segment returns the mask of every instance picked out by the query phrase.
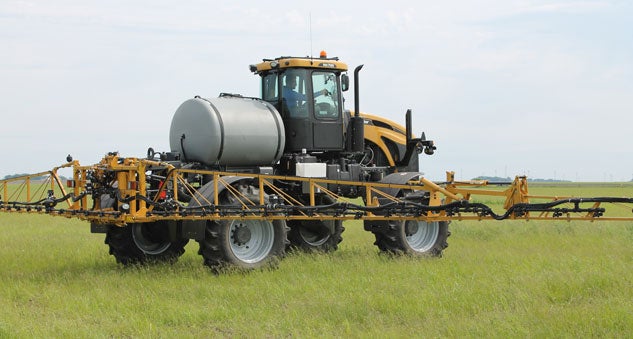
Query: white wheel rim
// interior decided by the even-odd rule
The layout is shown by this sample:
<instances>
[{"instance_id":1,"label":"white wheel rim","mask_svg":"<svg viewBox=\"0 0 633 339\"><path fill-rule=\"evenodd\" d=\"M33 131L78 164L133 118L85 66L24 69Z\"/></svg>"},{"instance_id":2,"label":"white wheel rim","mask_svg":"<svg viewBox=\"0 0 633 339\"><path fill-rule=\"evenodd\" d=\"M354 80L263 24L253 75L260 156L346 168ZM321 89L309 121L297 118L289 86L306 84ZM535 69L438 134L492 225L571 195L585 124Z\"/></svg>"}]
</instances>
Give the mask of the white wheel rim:
<instances>
[{"instance_id":1,"label":"white wheel rim","mask_svg":"<svg viewBox=\"0 0 633 339\"><path fill-rule=\"evenodd\" d=\"M272 222L263 220L232 220L230 227L230 248L236 258L246 263L257 263L267 258L273 247L275 235L274 228ZM240 236L240 234L248 234L248 236Z\"/></svg>"},{"instance_id":2,"label":"white wheel rim","mask_svg":"<svg viewBox=\"0 0 633 339\"><path fill-rule=\"evenodd\" d=\"M408 244L414 251L419 252L426 252L432 249L436 242L439 235L439 222L434 222L428 223L424 221L419 221L411 220L405 222L405 226L413 226L414 229L417 225L417 230L411 234L406 235L406 240ZM415 225L410 224L415 222Z\"/></svg>"}]
</instances>

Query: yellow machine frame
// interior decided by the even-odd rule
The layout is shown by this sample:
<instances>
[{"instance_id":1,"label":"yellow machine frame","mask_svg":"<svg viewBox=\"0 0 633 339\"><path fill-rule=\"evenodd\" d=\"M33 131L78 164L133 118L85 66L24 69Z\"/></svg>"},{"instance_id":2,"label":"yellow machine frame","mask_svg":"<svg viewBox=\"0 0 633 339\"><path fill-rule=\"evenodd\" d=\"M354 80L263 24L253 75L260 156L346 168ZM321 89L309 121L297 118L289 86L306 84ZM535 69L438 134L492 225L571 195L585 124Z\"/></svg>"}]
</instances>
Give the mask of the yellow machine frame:
<instances>
[{"instance_id":1,"label":"yellow machine frame","mask_svg":"<svg viewBox=\"0 0 633 339\"><path fill-rule=\"evenodd\" d=\"M383 122L385 125L389 125L392 129L390 129L378 126L365 124L364 129L364 138L373 143L382 151L390 166L396 166L396 161L400 159L394 159L392 153L382 138L387 138L397 144L402 145L406 145L406 131L405 127L392 121L376 115L360 112L359 115L365 119Z\"/></svg>"},{"instance_id":2,"label":"yellow machine frame","mask_svg":"<svg viewBox=\"0 0 633 339\"><path fill-rule=\"evenodd\" d=\"M605 215L604 203L624 205L630 210L633 199L603 198L579 198L529 195L527 177L517 177L505 190L493 190L480 188L489 185L487 181L454 181L454 173L449 172L445 183L439 184L422 177L402 185L371 182L356 182L309 178L197 170L176 168L168 163L136 158L121 158L114 153L103 158L100 163L90 166L81 166L77 160L37 174L0 180L0 211L26 213L42 213L77 218L97 223L113 224L123 226L129 223L139 223L163 220L216 220L231 219L304 220L309 219L332 220L418 220L430 221L514 219L521 220L609 220L618 221L633 220L633 216L626 217ZM119 205L118 210L111 208L101 209L98 196L93 202L89 195L90 187L89 172L98 175L106 171L115 173L118 184L118 196L129 204ZM153 204L168 190L173 193L173 201L178 202L178 186L182 186L203 207L194 211L187 209L186 204L176 203L170 212L156 211ZM165 167L168 174L154 201L148 201L146 169L153 166ZM235 176L253 178L259 187L259 201L253 201L229 185L225 178ZM404 209L409 203L403 198L390 195L384 192L389 189L406 190L412 192L430 192L428 206L416 209ZM184 178L189 174L212 176L215 187L213 199L196 196L195 189ZM365 188L365 205L347 201L327 188L331 184L361 187ZM274 185L275 180L291 181L308 186L309 204L303 204ZM470 200L479 196L497 197L503 200L504 217ZM339 201L338 212L318 210L308 211L310 207L318 207L315 203L316 193L325 194ZM223 185L242 204L237 209L233 206L230 211L223 210L219 197L219 185ZM73 168L73 180L68 182L73 192L67 193L57 172L60 168ZM265 204L264 191L273 192L281 198L278 204ZM381 202L403 207L386 213L375 213L381 206ZM557 207L542 207L538 204L531 204L531 199L555 202ZM296 207L299 213L290 214L283 211ZM54 194L62 194L59 199Z\"/></svg>"}]
</instances>

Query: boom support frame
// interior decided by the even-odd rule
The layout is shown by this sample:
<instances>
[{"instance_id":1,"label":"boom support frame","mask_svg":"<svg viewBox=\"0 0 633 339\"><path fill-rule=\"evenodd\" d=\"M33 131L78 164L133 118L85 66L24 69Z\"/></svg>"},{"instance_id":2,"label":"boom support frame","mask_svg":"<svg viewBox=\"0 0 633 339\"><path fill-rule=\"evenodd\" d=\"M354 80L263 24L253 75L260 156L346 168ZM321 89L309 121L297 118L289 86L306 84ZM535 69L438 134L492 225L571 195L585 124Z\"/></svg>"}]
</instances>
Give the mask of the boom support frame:
<instances>
[{"instance_id":1,"label":"boom support frame","mask_svg":"<svg viewBox=\"0 0 633 339\"><path fill-rule=\"evenodd\" d=\"M170 220L282 219L287 220L421 220L429 222L459 220L592 220L633 221L633 198L613 197L583 198L529 195L527 177L518 176L503 190L481 189L490 185L487 181L455 181L453 172L448 172L446 183L436 183L422 177L404 184L391 184L376 182L359 182L260 174L226 172L179 168L167 162L135 158L122 158L113 152L93 166L81 166L78 161L71 161L46 172L0 180L0 212L41 213L85 220L95 223L111 224L123 226L129 223L140 223ZM225 179L236 176L249 179L257 189L256 197L244 194ZM187 179L194 177L212 178L214 195L210 198L196 194L196 183ZM304 186L310 199L302 203L285 192L280 183ZM332 187L354 186L364 202L342 198ZM68 194L58 174L59 169L70 167L73 171L73 179L68 182L73 191ZM495 212L492 207L475 199L482 197L503 199L503 211ZM628 208L626 216L606 214L605 204L617 204ZM150 189L148 184L157 168L166 173L157 189ZM240 204L222 205L219 195L222 187ZM315 204L317 194L326 194L338 202L326 205ZM109 197L117 202L113 206L102 207L101 200ZM410 192L403 196L394 196L384 192L393 190ZM178 194L187 194L196 204L184 203Z\"/></svg>"}]
</instances>

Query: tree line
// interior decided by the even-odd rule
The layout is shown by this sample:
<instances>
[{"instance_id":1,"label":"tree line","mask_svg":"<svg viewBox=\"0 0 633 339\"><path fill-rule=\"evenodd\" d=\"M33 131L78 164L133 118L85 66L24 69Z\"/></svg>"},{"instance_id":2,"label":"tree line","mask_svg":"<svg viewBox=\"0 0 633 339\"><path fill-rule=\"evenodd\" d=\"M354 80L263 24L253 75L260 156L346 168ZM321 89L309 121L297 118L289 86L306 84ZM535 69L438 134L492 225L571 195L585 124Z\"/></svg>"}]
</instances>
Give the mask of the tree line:
<instances>
[{"instance_id":1,"label":"tree line","mask_svg":"<svg viewBox=\"0 0 633 339\"><path fill-rule=\"evenodd\" d=\"M25 176L29 176L31 174L27 173L20 173L16 174L4 175L3 180L11 179L13 178ZM30 179L35 181L39 180L43 180L48 179L49 176L47 175L43 175L45 176L31 176ZM68 179L63 176L60 176L60 179L62 180L66 180Z\"/></svg>"}]
</instances>

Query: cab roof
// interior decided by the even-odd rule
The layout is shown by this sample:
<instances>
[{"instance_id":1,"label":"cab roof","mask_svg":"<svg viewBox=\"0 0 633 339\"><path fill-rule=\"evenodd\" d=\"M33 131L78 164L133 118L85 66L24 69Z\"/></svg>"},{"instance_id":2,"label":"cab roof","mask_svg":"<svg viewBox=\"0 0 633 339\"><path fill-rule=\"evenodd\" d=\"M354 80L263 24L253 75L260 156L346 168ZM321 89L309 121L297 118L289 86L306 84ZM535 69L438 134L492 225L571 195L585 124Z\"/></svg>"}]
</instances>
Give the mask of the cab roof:
<instances>
[{"instance_id":1,"label":"cab roof","mask_svg":"<svg viewBox=\"0 0 633 339\"><path fill-rule=\"evenodd\" d=\"M263 73L274 69L295 68L325 69L343 71L347 71L349 67L344 63L339 61L338 57L329 58L321 56L317 58L311 57L298 57L283 56L273 59L265 59L260 63L254 65L250 65L250 70L255 73Z\"/></svg>"}]
</instances>

